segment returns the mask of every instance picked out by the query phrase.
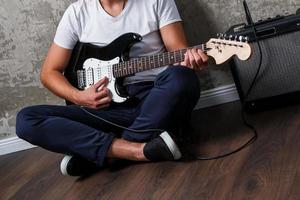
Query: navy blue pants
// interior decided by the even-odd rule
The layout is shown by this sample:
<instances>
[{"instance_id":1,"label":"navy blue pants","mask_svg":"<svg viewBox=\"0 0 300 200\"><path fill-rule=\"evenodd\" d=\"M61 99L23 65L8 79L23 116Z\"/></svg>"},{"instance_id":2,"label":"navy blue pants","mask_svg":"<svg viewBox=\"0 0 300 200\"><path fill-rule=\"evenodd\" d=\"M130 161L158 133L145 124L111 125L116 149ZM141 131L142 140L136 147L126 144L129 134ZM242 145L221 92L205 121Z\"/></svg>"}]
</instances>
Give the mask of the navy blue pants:
<instances>
[{"instance_id":1,"label":"navy blue pants","mask_svg":"<svg viewBox=\"0 0 300 200\"><path fill-rule=\"evenodd\" d=\"M106 123L86 113L79 107L75 105L64 106L46 105L39 105L24 108L17 114L16 132L19 137L35 145L37 145L51 151L65 154L78 155L96 163L98 166L102 166L108 150L112 142L115 137L120 137L126 140L138 142L146 142L159 135L161 131L155 131L140 133L130 131L126 131ZM172 132L177 131L186 126L190 118L191 113L199 98L200 94L199 82L194 70L180 66L170 67L160 74L159 74L154 82L148 82L133 84L127 87L128 93L134 97L121 104L112 103L108 108L100 109L88 109L89 112L120 125L136 130L153 129L161 129Z\"/></svg>"}]
</instances>

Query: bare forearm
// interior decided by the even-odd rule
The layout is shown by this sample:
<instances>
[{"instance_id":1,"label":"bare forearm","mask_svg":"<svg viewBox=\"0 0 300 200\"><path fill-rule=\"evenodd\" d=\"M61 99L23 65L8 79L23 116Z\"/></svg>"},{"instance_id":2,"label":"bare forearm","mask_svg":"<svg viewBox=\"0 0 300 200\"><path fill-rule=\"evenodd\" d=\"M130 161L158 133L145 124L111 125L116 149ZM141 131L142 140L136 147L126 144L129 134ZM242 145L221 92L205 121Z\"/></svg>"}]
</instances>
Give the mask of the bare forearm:
<instances>
[{"instance_id":1,"label":"bare forearm","mask_svg":"<svg viewBox=\"0 0 300 200\"><path fill-rule=\"evenodd\" d=\"M41 81L46 88L56 95L62 98L77 104L77 95L79 91L68 82L61 72L53 70L45 72L43 72L41 74Z\"/></svg>"}]
</instances>

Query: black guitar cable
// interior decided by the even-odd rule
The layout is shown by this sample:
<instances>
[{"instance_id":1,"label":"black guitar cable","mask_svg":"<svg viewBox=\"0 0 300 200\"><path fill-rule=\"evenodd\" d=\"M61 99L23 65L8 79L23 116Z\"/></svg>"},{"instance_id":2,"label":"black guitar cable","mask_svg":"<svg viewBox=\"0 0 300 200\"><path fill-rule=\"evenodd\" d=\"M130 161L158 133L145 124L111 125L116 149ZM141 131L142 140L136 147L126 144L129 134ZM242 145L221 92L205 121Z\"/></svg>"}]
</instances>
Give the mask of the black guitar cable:
<instances>
[{"instance_id":1,"label":"black guitar cable","mask_svg":"<svg viewBox=\"0 0 300 200\"><path fill-rule=\"evenodd\" d=\"M86 113L94 117L95 118L99 119L105 122L106 123L119 128L122 129L137 133L141 133L152 132L163 132L166 130L158 129L149 129L139 130L133 129L126 127L123 126L110 121L96 115L87 110L86 108L82 106L77 106Z\"/></svg>"},{"instance_id":2,"label":"black guitar cable","mask_svg":"<svg viewBox=\"0 0 300 200\"><path fill-rule=\"evenodd\" d=\"M259 40L257 36L257 31L255 27L255 25L252 19L249 9L247 5L246 0L243 0L243 4L245 11L248 24L250 25L253 31L254 35L254 39L258 46L260 58L259 59L259 64L255 75L244 97L244 102L243 100L241 114L243 122L246 126L247 127L253 131L253 136L244 144L238 148L230 152L222 154L217 156L209 157L196 156L196 159L201 160L213 160L223 158L239 152L251 144L258 138L258 134L256 128L250 123L248 121L246 117L245 108L245 103L249 96L255 84L260 71L261 71L262 61L262 51L261 46Z\"/></svg>"}]
</instances>

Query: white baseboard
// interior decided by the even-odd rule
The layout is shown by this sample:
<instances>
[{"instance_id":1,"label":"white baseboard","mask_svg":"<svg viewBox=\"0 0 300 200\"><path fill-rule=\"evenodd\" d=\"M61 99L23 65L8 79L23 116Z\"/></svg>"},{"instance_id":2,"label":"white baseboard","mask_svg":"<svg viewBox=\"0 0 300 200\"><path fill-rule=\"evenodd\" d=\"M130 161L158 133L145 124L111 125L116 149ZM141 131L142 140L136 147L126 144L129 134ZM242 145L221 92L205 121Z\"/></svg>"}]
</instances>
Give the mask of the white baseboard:
<instances>
[{"instance_id":1,"label":"white baseboard","mask_svg":"<svg viewBox=\"0 0 300 200\"><path fill-rule=\"evenodd\" d=\"M20 151L28 149L35 147L29 143L17 137L14 137L6 139L0 141L0 156L3 155Z\"/></svg>"},{"instance_id":2,"label":"white baseboard","mask_svg":"<svg viewBox=\"0 0 300 200\"><path fill-rule=\"evenodd\" d=\"M235 101L239 100L239 96L235 85L233 84L229 84L231 85L228 85L208 90L202 92L201 95L200 99L195 108L195 110L209 107L218 105Z\"/></svg>"},{"instance_id":3,"label":"white baseboard","mask_svg":"<svg viewBox=\"0 0 300 200\"><path fill-rule=\"evenodd\" d=\"M201 97L198 103L195 108L195 110L204 108L218 105L239 100L239 97L236 88L234 84L230 85L229 85L209 90L202 92ZM0 155L3 155L20 151L36 147L17 137L12 137L14 138L3 139L5 140L0 140Z\"/></svg>"}]
</instances>

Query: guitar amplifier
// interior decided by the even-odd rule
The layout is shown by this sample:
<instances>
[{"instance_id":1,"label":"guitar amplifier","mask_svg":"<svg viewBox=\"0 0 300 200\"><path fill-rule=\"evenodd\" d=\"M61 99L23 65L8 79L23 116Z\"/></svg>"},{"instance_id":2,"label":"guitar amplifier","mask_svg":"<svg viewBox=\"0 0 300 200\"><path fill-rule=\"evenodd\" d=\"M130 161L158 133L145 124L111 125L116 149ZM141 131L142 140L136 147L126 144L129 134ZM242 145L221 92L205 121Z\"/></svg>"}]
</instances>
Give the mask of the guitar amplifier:
<instances>
[{"instance_id":1,"label":"guitar amplifier","mask_svg":"<svg viewBox=\"0 0 300 200\"><path fill-rule=\"evenodd\" d=\"M244 24L236 25L232 27L227 31L227 35L239 36L240 35L247 36L253 52L252 57L247 61L240 61L235 58L231 59L230 64L234 80L241 100L244 105L246 111L251 112L268 109L293 103L300 102L300 14L294 14L296 15L282 16L278 16L264 20L260 20L254 24L261 47L262 51L262 65L259 73L251 91L247 97L245 96L258 70L260 59L260 54L258 46L255 39L252 27Z\"/></svg>"}]
</instances>

